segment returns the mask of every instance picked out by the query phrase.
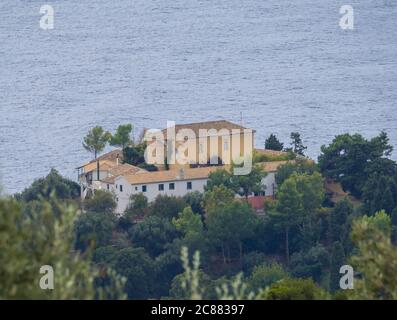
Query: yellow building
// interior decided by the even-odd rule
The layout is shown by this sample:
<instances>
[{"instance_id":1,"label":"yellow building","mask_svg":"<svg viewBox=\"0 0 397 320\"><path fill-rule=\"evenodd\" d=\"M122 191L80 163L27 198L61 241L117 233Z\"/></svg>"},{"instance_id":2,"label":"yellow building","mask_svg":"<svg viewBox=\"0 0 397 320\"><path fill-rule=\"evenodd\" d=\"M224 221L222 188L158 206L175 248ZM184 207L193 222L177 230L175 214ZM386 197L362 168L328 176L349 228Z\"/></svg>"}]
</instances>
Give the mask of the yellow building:
<instances>
[{"instance_id":1,"label":"yellow building","mask_svg":"<svg viewBox=\"0 0 397 320\"><path fill-rule=\"evenodd\" d=\"M174 169L183 166L198 167L200 166L230 164L243 158L252 155L254 144L254 130L224 120L174 125L173 123L166 128L155 134L149 133L146 139L153 148L152 150L148 149L151 157L155 158L160 148L165 148L161 151L162 155L156 159L164 158L170 169ZM159 163L155 163L160 167Z\"/></svg>"}]
</instances>

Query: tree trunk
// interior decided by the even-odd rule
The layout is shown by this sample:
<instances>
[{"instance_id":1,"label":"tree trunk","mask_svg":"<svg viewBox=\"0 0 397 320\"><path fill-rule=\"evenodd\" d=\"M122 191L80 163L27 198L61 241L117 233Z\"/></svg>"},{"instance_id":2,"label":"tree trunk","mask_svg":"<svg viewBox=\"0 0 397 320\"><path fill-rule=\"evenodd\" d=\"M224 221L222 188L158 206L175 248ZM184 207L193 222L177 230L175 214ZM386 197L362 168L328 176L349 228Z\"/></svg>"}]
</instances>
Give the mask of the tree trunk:
<instances>
[{"instance_id":1,"label":"tree trunk","mask_svg":"<svg viewBox=\"0 0 397 320\"><path fill-rule=\"evenodd\" d=\"M285 242L286 248L286 262L288 267L289 263L289 229L287 226L285 232L287 233L285 234L286 238L286 244Z\"/></svg>"}]
</instances>

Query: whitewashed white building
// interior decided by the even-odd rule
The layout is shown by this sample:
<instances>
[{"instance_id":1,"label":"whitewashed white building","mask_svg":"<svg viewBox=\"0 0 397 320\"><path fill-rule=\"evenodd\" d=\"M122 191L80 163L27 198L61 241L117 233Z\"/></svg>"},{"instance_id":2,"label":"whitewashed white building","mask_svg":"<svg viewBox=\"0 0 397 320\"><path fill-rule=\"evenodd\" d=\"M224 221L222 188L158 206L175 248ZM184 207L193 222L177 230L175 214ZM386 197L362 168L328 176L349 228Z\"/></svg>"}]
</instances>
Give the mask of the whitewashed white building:
<instances>
[{"instance_id":1,"label":"whitewashed white building","mask_svg":"<svg viewBox=\"0 0 397 320\"><path fill-rule=\"evenodd\" d=\"M133 173L110 177L102 180L99 189L108 190L115 193L117 203L116 214L123 214L129 203L131 195L141 193L147 197L149 202L153 201L158 195L179 196L181 197L190 192L204 192L204 188L207 182L209 174L223 167L203 167L199 168L182 168L175 170ZM265 178L263 178L262 183L264 187L264 192L260 196L273 196L276 188L275 177L275 173L279 165L285 163L285 161L278 161L276 162L268 162L262 164L267 174Z\"/></svg>"},{"instance_id":2,"label":"whitewashed white building","mask_svg":"<svg viewBox=\"0 0 397 320\"><path fill-rule=\"evenodd\" d=\"M221 168L228 168L231 166L211 166L192 168L185 166L168 170L162 170L153 172L149 172L138 167L122 163L122 154L120 150L114 150L78 168L78 176L81 187L81 195L83 200L90 191L94 192L97 189L107 190L114 193L116 198L117 204L116 213L119 215L123 214L129 203L131 195L139 193L143 193L147 198L149 202L153 201L158 195L183 196L190 192L198 191L203 192L208 179L209 174ZM262 181L265 190L259 195L253 195L248 199L251 204L256 210L261 207L263 210L264 197L272 197L276 189L275 174L279 166L286 163L288 161L273 161L260 163L267 174Z\"/></svg>"},{"instance_id":3,"label":"whitewashed white building","mask_svg":"<svg viewBox=\"0 0 397 320\"><path fill-rule=\"evenodd\" d=\"M175 170L161 171L133 174L121 175L117 177L105 179L101 182L101 189L109 190L115 193L117 202L116 214L123 214L129 203L131 195L135 194L142 193L146 196L149 202L153 201L158 195L178 196L182 197L188 193L197 191L204 192L204 186L206 185L209 173L215 171L217 167L205 167L201 168L187 169L182 168Z\"/></svg>"},{"instance_id":4,"label":"whitewashed white building","mask_svg":"<svg viewBox=\"0 0 397 320\"><path fill-rule=\"evenodd\" d=\"M102 181L124 175L128 174L143 173L147 171L138 167L131 165L122 162L120 158L122 154L120 150L114 150L77 168L78 174L78 179L81 189L81 198L84 199L90 191L102 188Z\"/></svg>"}]
</instances>

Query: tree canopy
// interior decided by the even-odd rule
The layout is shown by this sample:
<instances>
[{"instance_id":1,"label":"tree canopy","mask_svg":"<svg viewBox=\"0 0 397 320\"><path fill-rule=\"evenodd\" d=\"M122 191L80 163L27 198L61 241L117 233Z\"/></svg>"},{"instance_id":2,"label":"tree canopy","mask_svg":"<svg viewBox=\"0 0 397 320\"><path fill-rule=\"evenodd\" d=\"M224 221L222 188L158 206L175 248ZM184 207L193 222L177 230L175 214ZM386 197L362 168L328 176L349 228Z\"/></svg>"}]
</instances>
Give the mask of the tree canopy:
<instances>
[{"instance_id":1,"label":"tree canopy","mask_svg":"<svg viewBox=\"0 0 397 320\"><path fill-rule=\"evenodd\" d=\"M351 192L354 196L361 197L366 180L371 173L371 168L376 168L376 163L391 154L393 148L389 145L389 140L386 133L382 132L378 136L368 140L359 134L344 134L336 136L330 145L321 147L321 153L318 159L319 166L321 171L326 177L331 178L342 183L343 188Z\"/></svg>"},{"instance_id":2,"label":"tree canopy","mask_svg":"<svg viewBox=\"0 0 397 320\"><path fill-rule=\"evenodd\" d=\"M111 138L111 134L103 129L101 126L96 126L90 130L84 138L83 141L83 147L88 151L94 154L94 158L96 159L98 154L99 153L103 151L106 145L109 141Z\"/></svg>"},{"instance_id":3,"label":"tree canopy","mask_svg":"<svg viewBox=\"0 0 397 320\"><path fill-rule=\"evenodd\" d=\"M76 212L72 206L66 206L58 203L62 215L54 215L52 211L53 205L44 200L39 210L30 215L24 215L18 203L11 199L0 199L0 299L116 299L125 298L122 289L124 284L121 278L108 271L108 285L96 287L93 283L101 277L99 270L92 265L89 260L73 250L74 240L73 228ZM40 269L44 264L52 267L54 271L54 290L42 290L39 285L39 281L42 276Z\"/></svg>"},{"instance_id":4,"label":"tree canopy","mask_svg":"<svg viewBox=\"0 0 397 320\"><path fill-rule=\"evenodd\" d=\"M308 147L304 146L299 132L293 132L290 134L292 150L295 154L302 156L306 155L304 153L307 148Z\"/></svg>"},{"instance_id":5,"label":"tree canopy","mask_svg":"<svg viewBox=\"0 0 397 320\"><path fill-rule=\"evenodd\" d=\"M57 200L76 199L80 197L80 186L75 182L65 178L60 175L56 169L52 169L49 173L45 178L41 178L34 181L31 186L27 188L21 193L16 195L16 198L27 202L35 200L39 200L44 199L49 200L53 195Z\"/></svg>"},{"instance_id":6,"label":"tree canopy","mask_svg":"<svg viewBox=\"0 0 397 320\"><path fill-rule=\"evenodd\" d=\"M131 137L131 133L133 128L132 124L126 124L124 125L119 125L116 130L116 133L111 136L110 141L110 145L115 146L121 147L123 151L129 145L133 142Z\"/></svg>"},{"instance_id":7,"label":"tree canopy","mask_svg":"<svg viewBox=\"0 0 397 320\"><path fill-rule=\"evenodd\" d=\"M270 135L265 141L265 149L273 150L278 151L282 151L284 146L284 144L280 142L274 134L270 134Z\"/></svg>"}]
</instances>

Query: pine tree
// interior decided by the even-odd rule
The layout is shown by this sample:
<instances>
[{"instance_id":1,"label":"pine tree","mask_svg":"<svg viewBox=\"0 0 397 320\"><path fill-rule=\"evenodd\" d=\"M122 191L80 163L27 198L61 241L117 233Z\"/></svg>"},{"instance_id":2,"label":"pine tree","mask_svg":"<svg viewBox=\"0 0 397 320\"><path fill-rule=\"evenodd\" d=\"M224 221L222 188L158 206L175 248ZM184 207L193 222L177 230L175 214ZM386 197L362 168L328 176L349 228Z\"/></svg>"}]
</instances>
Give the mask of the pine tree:
<instances>
[{"instance_id":1,"label":"pine tree","mask_svg":"<svg viewBox=\"0 0 397 320\"><path fill-rule=\"evenodd\" d=\"M290 136L292 140L291 144L292 146L292 151L296 154L302 156L306 155L304 153L304 152L307 148L308 147L304 146L302 140L300 136L300 133L296 132L292 132Z\"/></svg>"},{"instance_id":2,"label":"pine tree","mask_svg":"<svg viewBox=\"0 0 397 320\"><path fill-rule=\"evenodd\" d=\"M265 149L279 151L283 150L284 144L280 142L276 136L274 134L270 134L270 135L265 141Z\"/></svg>"},{"instance_id":3,"label":"pine tree","mask_svg":"<svg viewBox=\"0 0 397 320\"><path fill-rule=\"evenodd\" d=\"M106 145L109 141L111 137L111 134L103 129L101 126L96 126L90 130L84 138L83 145L84 148L88 151L94 154L94 157L96 160L98 153L102 152Z\"/></svg>"},{"instance_id":4,"label":"pine tree","mask_svg":"<svg viewBox=\"0 0 397 320\"><path fill-rule=\"evenodd\" d=\"M273 221L275 225L284 230L285 236L285 249L287 265L289 264L289 258L290 254L289 245L289 236L291 228L295 227L301 223L303 219L303 209L302 196L299 192L297 188L297 184L295 178L291 177L284 182L280 188L278 194L278 202L274 212L269 212L270 217Z\"/></svg>"}]
</instances>

